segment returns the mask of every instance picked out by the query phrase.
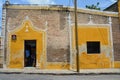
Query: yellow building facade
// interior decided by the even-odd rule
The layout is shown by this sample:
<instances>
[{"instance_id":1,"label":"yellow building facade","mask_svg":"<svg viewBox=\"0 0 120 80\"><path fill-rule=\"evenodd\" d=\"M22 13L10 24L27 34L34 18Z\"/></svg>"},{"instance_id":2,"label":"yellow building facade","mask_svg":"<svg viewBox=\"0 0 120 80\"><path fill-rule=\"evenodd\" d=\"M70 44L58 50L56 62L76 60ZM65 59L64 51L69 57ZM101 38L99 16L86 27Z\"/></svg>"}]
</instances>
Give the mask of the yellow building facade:
<instances>
[{"instance_id":1,"label":"yellow building facade","mask_svg":"<svg viewBox=\"0 0 120 80\"><path fill-rule=\"evenodd\" d=\"M9 37L8 50L11 53L8 55L7 56L8 63L7 67L10 68L22 68L26 67L25 64L25 54L22 53L25 53L25 46L26 48L25 41L30 41L35 40L36 42L36 61L35 66L36 68L45 69L68 69L71 67L74 69L76 69L76 53L75 55L73 51L73 55L75 56L72 56L73 63L71 66L68 62L58 63L50 63L46 61L46 31L44 30L42 31L35 28L33 26L29 20L25 20L22 25L9 33L8 34ZM78 28L78 37L79 55L79 67L82 69L89 69L106 68L113 68L115 64L114 63L113 58L112 47L112 41L110 35L110 25L79 25ZM72 49L74 50L76 49L75 38L75 30L74 25L71 30L72 30ZM93 51L93 54L91 51L89 54L88 49L89 44L90 42L95 49L94 44L95 42L95 45L98 45L99 50L96 52ZM16 35L16 39L15 40L11 38L15 35Z\"/></svg>"},{"instance_id":2,"label":"yellow building facade","mask_svg":"<svg viewBox=\"0 0 120 80\"><path fill-rule=\"evenodd\" d=\"M82 9L78 9L78 38L78 42L77 47L78 45L78 52L76 49L76 37L75 32L73 8L69 8L63 7L62 8L56 7L44 7L32 5L33 6L25 5L4 5L3 10L3 21L2 26L3 24L2 34L4 37L3 36L1 40L3 47L3 49L1 49L1 54L3 55L1 58L1 63L3 66L3 68L12 69L19 69L32 68L30 67L40 70L76 70L77 68L77 63L79 63L79 69L119 69L120 67L119 53L119 49L117 47L116 49L118 43L119 45L119 39L118 41L119 36L119 32L115 32L118 30L119 20L119 18L118 13L110 12L111 13L105 12L92 10ZM76 60L76 53L79 52L79 61ZM118 36L115 35L117 34Z\"/></svg>"}]
</instances>

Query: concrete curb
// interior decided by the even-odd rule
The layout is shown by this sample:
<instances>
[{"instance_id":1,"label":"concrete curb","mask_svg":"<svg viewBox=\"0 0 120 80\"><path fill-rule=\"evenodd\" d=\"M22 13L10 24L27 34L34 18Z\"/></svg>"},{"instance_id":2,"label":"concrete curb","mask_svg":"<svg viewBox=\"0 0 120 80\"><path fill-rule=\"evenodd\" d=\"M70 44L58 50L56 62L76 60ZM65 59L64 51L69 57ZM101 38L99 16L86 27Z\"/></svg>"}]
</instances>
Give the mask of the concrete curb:
<instances>
[{"instance_id":1,"label":"concrete curb","mask_svg":"<svg viewBox=\"0 0 120 80\"><path fill-rule=\"evenodd\" d=\"M113 74L120 75L120 69L81 69L79 73L75 71L69 70L45 70L31 69L0 69L0 74L34 74L49 75L100 75L104 74L109 75Z\"/></svg>"}]
</instances>

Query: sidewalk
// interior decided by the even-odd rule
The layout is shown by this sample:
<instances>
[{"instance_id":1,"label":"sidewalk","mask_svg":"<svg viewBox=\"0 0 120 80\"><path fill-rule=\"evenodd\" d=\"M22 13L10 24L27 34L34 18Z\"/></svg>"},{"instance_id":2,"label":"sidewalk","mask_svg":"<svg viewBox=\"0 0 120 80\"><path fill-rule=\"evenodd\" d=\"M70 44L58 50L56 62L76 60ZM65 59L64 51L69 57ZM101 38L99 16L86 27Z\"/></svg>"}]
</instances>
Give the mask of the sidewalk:
<instances>
[{"instance_id":1,"label":"sidewalk","mask_svg":"<svg viewBox=\"0 0 120 80\"><path fill-rule=\"evenodd\" d=\"M80 72L79 73L75 71L69 70L41 70L33 68L26 68L28 69L24 68L26 69L0 69L0 73L7 73L5 74L10 73L14 73L12 74L16 73L20 74L24 73L29 74L65 74L63 75L67 74L65 75L74 74L72 75L77 74L120 74L120 69L80 69Z\"/></svg>"}]
</instances>

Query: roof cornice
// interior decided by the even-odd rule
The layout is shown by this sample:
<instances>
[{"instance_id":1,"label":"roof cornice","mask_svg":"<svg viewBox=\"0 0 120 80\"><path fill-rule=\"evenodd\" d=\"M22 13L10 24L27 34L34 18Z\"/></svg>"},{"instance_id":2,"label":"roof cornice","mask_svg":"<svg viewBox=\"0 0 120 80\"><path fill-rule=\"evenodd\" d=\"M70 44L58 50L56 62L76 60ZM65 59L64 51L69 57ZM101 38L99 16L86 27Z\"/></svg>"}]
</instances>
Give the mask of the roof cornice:
<instances>
[{"instance_id":1,"label":"roof cornice","mask_svg":"<svg viewBox=\"0 0 120 80\"><path fill-rule=\"evenodd\" d=\"M43 6L35 4L30 5L32 4L25 5L17 4L11 4L7 6L4 6L4 8L11 9L23 9L21 10L26 9L37 9L35 10L39 9L44 10L48 10L61 11L68 11L73 12L74 10L74 8L72 7L66 7L64 6L65 7L61 6L57 5L59 6L55 5L56 6L53 5ZM86 9L78 8L77 10L78 14L79 12L84 13L93 14L98 15L105 16L118 17L118 12L114 12L102 11L96 10Z\"/></svg>"}]
</instances>

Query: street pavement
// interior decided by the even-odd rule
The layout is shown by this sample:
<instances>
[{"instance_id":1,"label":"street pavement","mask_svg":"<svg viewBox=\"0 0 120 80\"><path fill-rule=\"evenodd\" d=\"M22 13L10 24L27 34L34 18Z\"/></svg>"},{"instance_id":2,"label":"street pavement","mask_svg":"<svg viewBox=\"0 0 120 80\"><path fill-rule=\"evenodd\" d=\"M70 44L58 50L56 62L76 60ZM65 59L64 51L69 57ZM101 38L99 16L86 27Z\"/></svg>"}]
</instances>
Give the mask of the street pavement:
<instances>
[{"instance_id":1,"label":"street pavement","mask_svg":"<svg viewBox=\"0 0 120 80\"><path fill-rule=\"evenodd\" d=\"M120 80L120 75L118 74L96 74L82 75L84 74L80 75L56 75L42 74L0 74L0 80Z\"/></svg>"}]
</instances>

